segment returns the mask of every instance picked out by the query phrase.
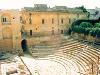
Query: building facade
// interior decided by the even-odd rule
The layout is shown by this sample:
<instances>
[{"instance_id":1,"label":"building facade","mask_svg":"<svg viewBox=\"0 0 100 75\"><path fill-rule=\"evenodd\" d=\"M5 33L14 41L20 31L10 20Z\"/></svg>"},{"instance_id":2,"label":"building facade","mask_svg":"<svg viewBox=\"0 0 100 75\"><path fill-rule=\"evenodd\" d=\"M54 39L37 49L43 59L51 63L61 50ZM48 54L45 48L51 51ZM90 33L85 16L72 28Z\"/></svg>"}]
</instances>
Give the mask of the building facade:
<instances>
[{"instance_id":1,"label":"building facade","mask_svg":"<svg viewBox=\"0 0 100 75\"><path fill-rule=\"evenodd\" d=\"M87 17L88 13L84 12L81 10L72 8L68 8L63 6L56 6L52 8L48 8L47 5L41 4L35 4L35 6L33 7L26 7L22 8L22 10L21 11L17 10L1 10L0 13L0 18L1 16L0 21L0 47L1 49L10 50L22 49L25 47L22 47L28 45L28 48L29 46L35 44L33 43L38 41L34 41L37 37L41 38L42 37L56 35L60 35L65 33L70 27L73 21L74 22L75 20L82 19L87 19Z\"/></svg>"},{"instance_id":2,"label":"building facade","mask_svg":"<svg viewBox=\"0 0 100 75\"><path fill-rule=\"evenodd\" d=\"M19 17L20 19L20 14L19 10L1 10L0 13L0 49L3 50L9 50L18 48L22 47L20 45L21 38L21 34L20 30L21 30L20 22Z\"/></svg>"}]
</instances>

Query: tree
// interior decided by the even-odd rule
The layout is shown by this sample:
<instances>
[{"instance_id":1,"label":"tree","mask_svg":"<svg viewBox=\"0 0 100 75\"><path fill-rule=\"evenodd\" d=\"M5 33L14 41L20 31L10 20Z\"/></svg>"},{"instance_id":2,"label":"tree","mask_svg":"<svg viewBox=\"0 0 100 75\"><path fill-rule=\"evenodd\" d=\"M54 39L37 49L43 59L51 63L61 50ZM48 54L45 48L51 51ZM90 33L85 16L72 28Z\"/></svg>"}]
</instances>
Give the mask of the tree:
<instances>
[{"instance_id":1,"label":"tree","mask_svg":"<svg viewBox=\"0 0 100 75\"><path fill-rule=\"evenodd\" d=\"M100 23L97 23L93 26L99 28L100 28Z\"/></svg>"},{"instance_id":2,"label":"tree","mask_svg":"<svg viewBox=\"0 0 100 75\"><path fill-rule=\"evenodd\" d=\"M86 22L82 22L79 26L81 27L81 33L85 34L83 35L88 35L90 31L93 26L91 23Z\"/></svg>"},{"instance_id":3,"label":"tree","mask_svg":"<svg viewBox=\"0 0 100 75\"><path fill-rule=\"evenodd\" d=\"M96 29L94 28L92 28L90 32L89 32L91 36L95 37L96 35Z\"/></svg>"},{"instance_id":4,"label":"tree","mask_svg":"<svg viewBox=\"0 0 100 75\"><path fill-rule=\"evenodd\" d=\"M78 7L75 8L83 10L83 12L87 12L86 8L85 8L83 4L82 6Z\"/></svg>"},{"instance_id":5,"label":"tree","mask_svg":"<svg viewBox=\"0 0 100 75\"><path fill-rule=\"evenodd\" d=\"M82 22L80 25L81 27L86 28L92 28L94 26L90 23L86 22Z\"/></svg>"},{"instance_id":6,"label":"tree","mask_svg":"<svg viewBox=\"0 0 100 75\"><path fill-rule=\"evenodd\" d=\"M85 35L83 36L90 34L90 35L96 37L94 36L100 35L100 23L96 23L94 26L90 23L86 22L83 22L78 25L73 25L72 27L72 31L77 33L81 33Z\"/></svg>"},{"instance_id":7,"label":"tree","mask_svg":"<svg viewBox=\"0 0 100 75\"><path fill-rule=\"evenodd\" d=\"M85 28L85 33L83 34L88 35L91 30L91 28Z\"/></svg>"}]
</instances>

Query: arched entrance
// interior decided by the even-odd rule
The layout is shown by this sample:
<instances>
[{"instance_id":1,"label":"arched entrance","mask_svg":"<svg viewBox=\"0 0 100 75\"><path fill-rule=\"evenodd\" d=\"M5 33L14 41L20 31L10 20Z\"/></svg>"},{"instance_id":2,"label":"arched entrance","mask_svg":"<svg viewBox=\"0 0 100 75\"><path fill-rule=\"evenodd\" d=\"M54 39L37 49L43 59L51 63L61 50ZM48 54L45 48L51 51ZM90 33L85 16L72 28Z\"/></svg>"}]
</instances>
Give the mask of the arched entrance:
<instances>
[{"instance_id":1,"label":"arched entrance","mask_svg":"<svg viewBox=\"0 0 100 75\"><path fill-rule=\"evenodd\" d=\"M25 39L24 38L21 42L21 46L23 50L23 52L27 51L28 50L27 45L27 40Z\"/></svg>"},{"instance_id":2,"label":"arched entrance","mask_svg":"<svg viewBox=\"0 0 100 75\"><path fill-rule=\"evenodd\" d=\"M65 31L61 30L61 34L65 33L63 32Z\"/></svg>"},{"instance_id":3,"label":"arched entrance","mask_svg":"<svg viewBox=\"0 0 100 75\"><path fill-rule=\"evenodd\" d=\"M13 48L13 44L12 33L12 29L9 27L4 27L2 30L3 42L2 40L1 46L6 49L12 49ZM5 45L5 43L6 43L6 44Z\"/></svg>"}]
</instances>

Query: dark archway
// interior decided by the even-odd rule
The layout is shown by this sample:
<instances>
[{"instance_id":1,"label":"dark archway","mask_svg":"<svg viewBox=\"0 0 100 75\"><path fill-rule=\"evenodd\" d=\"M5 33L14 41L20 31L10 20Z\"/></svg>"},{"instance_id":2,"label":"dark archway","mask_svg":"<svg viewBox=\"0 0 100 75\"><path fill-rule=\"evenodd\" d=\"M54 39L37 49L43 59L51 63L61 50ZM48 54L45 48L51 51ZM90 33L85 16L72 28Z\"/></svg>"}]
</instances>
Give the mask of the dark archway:
<instances>
[{"instance_id":1,"label":"dark archway","mask_svg":"<svg viewBox=\"0 0 100 75\"><path fill-rule=\"evenodd\" d=\"M63 32L65 31L61 30L61 34L65 33Z\"/></svg>"},{"instance_id":2,"label":"dark archway","mask_svg":"<svg viewBox=\"0 0 100 75\"><path fill-rule=\"evenodd\" d=\"M27 45L27 40L25 39L24 38L21 42L21 46L23 50L23 52L27 51L28 50Z\"/></svg>"}]
</instances>

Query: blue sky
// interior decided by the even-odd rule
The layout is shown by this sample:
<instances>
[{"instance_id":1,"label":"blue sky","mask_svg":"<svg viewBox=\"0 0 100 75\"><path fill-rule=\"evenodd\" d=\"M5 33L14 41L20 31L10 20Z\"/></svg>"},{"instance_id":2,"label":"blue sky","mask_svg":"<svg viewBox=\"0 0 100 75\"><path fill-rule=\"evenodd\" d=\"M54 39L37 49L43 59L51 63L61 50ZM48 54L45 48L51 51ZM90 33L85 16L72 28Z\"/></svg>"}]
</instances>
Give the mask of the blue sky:
<instances>
[{"instance_id":1,"label":"blue sky","mask_svg":"<svg viewBox=\"0 0 100 75\"><path fill-rule=\"evenodd\" d=\"M46 4L51 7L56 6L54 5L58 5L61 6L59 5L70 7L74 7L84 5L85 7L90 9L91 8L92 9L96 7L100 8L100 0L0 0L0 9L19 9L25 7L33 7L35 3L36 4Z\"/></svg>"}]
</instances>

